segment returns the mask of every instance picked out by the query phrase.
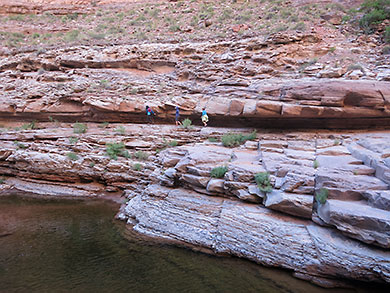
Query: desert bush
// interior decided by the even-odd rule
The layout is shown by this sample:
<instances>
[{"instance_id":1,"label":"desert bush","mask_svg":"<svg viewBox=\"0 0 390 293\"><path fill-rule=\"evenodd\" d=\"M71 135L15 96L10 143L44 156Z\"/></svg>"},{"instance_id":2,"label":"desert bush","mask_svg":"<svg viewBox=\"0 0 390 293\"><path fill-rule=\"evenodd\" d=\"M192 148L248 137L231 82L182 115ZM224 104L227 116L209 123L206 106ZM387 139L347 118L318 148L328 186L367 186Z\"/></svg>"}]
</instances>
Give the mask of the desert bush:
<instances>
[{"instance_id":1,"label":"desert bush","mask_svg":"<svg viewBox=\"0 0 390 293\"><path fill-rule=\"evenodd\" d=\"M73 145L74 144L78 142L79 138L75 137L70 137L69 139L69 143Z\"/></svg>"},{"instance_id":2,"label":"desert bush","mask_svg":"<svg viewBox=\"0 0 390 293\"><path fill-rule=\"evenodd\" d=\"M76 122L73 126L73 129L74 133L78 134L85 133L86 133L87 129L87 125L84 125L86 124Z\"/></svg>"},{"instance_id":3,"label":"desert bush","mask_svg":"<svg viewBox=\"0 0 390 293\"><path fill-rule=\"evenodd\" d=\"M260 172L262 173L257 173L255 176L255 182L257 183L259 190L265 193L269 193L272 192L273 189L270 180L269 173L267 172Z\"/></svg>"},{"instance_id":4,"label":"desert bush","mask_svg":"<svg viewBox=\"0 0 390 293\"><path fill-rule=\"evenodd\" d=\"M126 132L124 127L122 126L117 127L114 131L117 133L122 134L120 135L125 135L125 131Z\"/></svg>"},{"instance_id":5,"label":"desert bush","mask_svg":"<svg viewBox=\"0 0 390 293\"><path fill-rule=\"evenodd\" d=\"M390 26L387 26L385 29L384 36L384 40L386 43L390 43Z\"/></svg>"},{"instance_id":6,"label":"desert bush","mask_svg":"<svg viewBox=\"0 0 390 293\"><path fill-rule=\"evenodd\" d=\"M79 159L79 158L76 153L72 152L69 152L68 154L67 152L67 156L70 160L75 161Z\"/></svg>"},{"instance_id":7,"label":"desert bush","mask_svg":"<svg viewBox=\"0 0 390 293\"><path fill-rule=\"evenodd\" d=\"M142 165L139 163L135 163L133 166L133 170L136 171L141 171L142 169Z\"/></svg>"},{"instance_id":8,"label":"desert bush","mask_svg":"<svg viewBox=\"0 0 390 293\"><path fill-rule=\"evenodd\" d=\"M138 151L134 153L134 157L140 160L147 160L149 156L149 154L145 152L142 151Z\"/></svg>"},{"instance_id":9,"label":"desert bush","mask_svg":"<svg viewBox=\"0 0 390 293\"><path fill-rule=\"evenodd\" d=\"M19 141L14 141L14 145L18 148L16 149L25 149L28 147L22 143L18 142Z\"/></svg>"},{"instance_id":10,"label":"desert bush","mask_svg":"<svg viewBox=\"0 0 390 293\"><path fill-rule=\"evenodd\" d=\"M216 178L223 178L225 174L228 170L228 167L226 166L218 166L220 167L216 167L211 170L210 175L211 177Z\"/></svg>"},{"instance_id":11,"label":"desert bush","mask_svg":"<svg viewBox=\"0 0 390 293\"><path fill-rule=\"evenodd\" d=\"M226 147L235 147L240 145L244 143L248 140L252 140L256 139L256 131L254 131L248 135L243 134L239 133L232 133L224 134L222 137L222 144Z\"/></svg>"},{"instance_id":12,"label":"desert bush","mask_svg":"<svg viewBox=\"0 0 390 293\"><path fill-rule=\"evenodd\" d=\"M324 188L322 188L316 193L315 197L318 203L319 202L321 204L325 204L326 201L328 197L329 192L328 189Z\"/></svg>"},{"instance_id":13,"label":"desert bush","mask_svg":"<svg viewBox=\"0 0 390 293\"><path fill-rule=\"evenodd\" d=\"M0 184L3 184L5 182L5 178L0 177Z\"/></svg>"},{"instance_id":14,"label":"desert bush","mask_svg":"<svg viewBox=\"0 0 390 293\"><path fill-rule=\"evenodd\" d=\"M367 0L362 4L361 9L364 13L362 17L359 22L360 27L367 33L372 33L374 25L379 23L386 19L390 19L390 0Z\"/></svg>"},{"instance_id":15,"label":"desert bush","mask_svg":"<svg viewBox=\"0 0 390 293\"><path fill-rule=\"evenodd\" d=\"M186 129L190 129L192 126L192 121L189 119L187 118L183 120L182 123L182 127Z\"/></svg>"},{"instance_id":16,"label":"desert bush","mask_svg":"<svg viewBox=\"0 0 390 293\"><path fill-rule=\"evenodd\" d=\"M314 160L313 164L313 168L317 169L319 166L319 164L318 160Z\"/></svg>"},{"instance_id":17,"label":"desert bush","mask_svg":"<svg viewBox=\"0 0 390 293\"><path fill-rule=\"evenodd\" d=\"M37 128L36 123L36 121L33 121L27 124L23 124L21 127L21 129L26 130L30 130L35 129Z\"/></svg>"},{"instance_id":18,"label":"desert bush","mask_svg":"<svg viewBox=\"0 0 390 293\"><path fill-rule=\"evenodd\" d=\"M382 50L382 54L386 55L389 54L390 54L390 46L385 46Z\"/></svg>"},{"instance_id":19,"label":"desert bush","mask_svg":"<svg viewBox=\"0 0 390 293\"><path fill-rule=\"evenodd\" d=\"M178 145L178 141L176 140L173 140L169 141L167 145L170 147L174 147Z\"/></svg>"},{"instance_id":20,"label":"desert bush","mask_svg":"<svg viewBox=\"0 0 390 293\"><path fill-rule=\"evenodd\" d=\"M218 142L219 141L218 138L213 137L209 137L208 140L211 142Z\"/></svg>"},{"instance_id":21,"label":"desert bush","mask_svg":"<svg viewBox=\"0 0 390 293\"><path fill-rule=\"evenodd\" d=\"M122 142L118 142L120 143L106 143L106 152L107 154L110 158L111 159L117 160L118 156L127 156L124 143Z\"/></svg>"}]
</instances>

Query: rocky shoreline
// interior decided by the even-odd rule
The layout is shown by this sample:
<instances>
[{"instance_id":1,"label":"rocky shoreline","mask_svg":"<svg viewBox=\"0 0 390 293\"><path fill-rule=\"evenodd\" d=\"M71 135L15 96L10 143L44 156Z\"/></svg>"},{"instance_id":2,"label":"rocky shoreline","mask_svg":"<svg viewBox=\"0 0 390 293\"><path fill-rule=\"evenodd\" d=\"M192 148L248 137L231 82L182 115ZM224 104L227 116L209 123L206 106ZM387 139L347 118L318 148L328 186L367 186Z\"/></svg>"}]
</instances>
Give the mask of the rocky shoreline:
<instances>
[{"instance_id":1,"label":"rocky shoreline","mask_svg":"<svg viewBox=\"0 0 390 293\"><path fill-rule=\"evenodd\" d=\"M224 134L231 132L244 133L248 129L208 128L184 129L166 125L141 125L121 124L124 132L118 133L118 125L88 124L87 133L75 134L70 123L39 123L40 129L24 130L2 129L0 170L4 180L0 194L25 193L37 195L99 197L103 198L113 194L122 195L128 202L122 207L118 217L124 220L137 232L166 241L217 254L226 254L247 258L263 265L280 267L292 270L296 276L326 287L345 285L348 280L390 283L389 187L390 175L388 147L389 135L387 131L354 131L334 132L324 131L286 132L258 131L256 139L234 148L226 148L219 141ZM123 142L129 154L116 160L108 158L106 142ZM269 171L273 189L270 193L261 193L254 180L254 174ZM226 166L228 170L222 179L210 178L210 171L217 166ZM330 190L326 204L319 204L313 195L322 188ZM77 153L77 160L70 159L69 152ZM147 159L140 157L141 152L148 155Z\"/></svg>"},{"instance_id":2,"label":"rocky shoreline","mask_svg":"<svg viewBox=\"0 0 390 293\"><path fill-rule=\"evenodd\" d=\"M230 7L213 7L190 2L149 4L148 9L136 1L126 10L116 1L4 1L0 1L0 13L28 13L32 15L5 15L2 19L7 26L0 42L0 194L26 194L36 196L122 198L123 202L118 218L126 221L131 229L144 235L216 254L243 257L263 265L290 269L295 276L325 287L342 286L353 280L390 284L390 64L380 32L366 36L341 20L351 12L340 10L340 3L297 3L296 15L289 15L295 28L264 33L266 17L282 17L292 10L290 1L283 2L278 16L273 7L256 1L247 7L233 1ZM232 147L225 147L220 140L231 132L249 139ZM176 106L180 109L181 119L189 118L195 126L184 128L173 126ZM144 124L146 104L157 113L155 124ZM229 18L221 19L213 16L217 13L232 13L240 23L232 27ZM210 118L209 126L200 128L200 114L204 107ZM266 190L260 188L256 175L268 176ZM253 18L252 11L264 10L265 19ZM243 18L252 19L258 28L241 23ZM217 166L226 171L219 177L212 174ZM179 27L171 17L171 13L183 21ZM203 18L194 23L188 18L198 16ZM165 27L160 31L151 27L157 24ZM120 29L117 22L127 25Z\"/></svg>"}]
</instances>

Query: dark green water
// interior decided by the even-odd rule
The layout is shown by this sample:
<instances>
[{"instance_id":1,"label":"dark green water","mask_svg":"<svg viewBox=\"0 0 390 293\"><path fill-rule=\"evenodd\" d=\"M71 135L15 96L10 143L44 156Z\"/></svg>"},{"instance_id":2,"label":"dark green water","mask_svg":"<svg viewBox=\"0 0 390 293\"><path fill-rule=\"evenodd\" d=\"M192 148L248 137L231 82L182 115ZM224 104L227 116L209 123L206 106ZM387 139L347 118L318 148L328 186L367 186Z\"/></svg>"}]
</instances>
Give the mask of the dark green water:
<instances>
[{"instance_id":1,"label":"dark green water","mask_svg":"<svg viewBox=\"0 0 390 293\"><path fill-rule=\"evenodd\" d=\"M282 270L264 268L251 262L241 259L216 257L166 245L157 245L132 237L124 237L126 228L123 223L112 220L119 206L105 201L50 201L0 197L0 292L182 292L346 292L342 290L325 290L291 277L289 273Z\"/></svg>"}]
</instances>

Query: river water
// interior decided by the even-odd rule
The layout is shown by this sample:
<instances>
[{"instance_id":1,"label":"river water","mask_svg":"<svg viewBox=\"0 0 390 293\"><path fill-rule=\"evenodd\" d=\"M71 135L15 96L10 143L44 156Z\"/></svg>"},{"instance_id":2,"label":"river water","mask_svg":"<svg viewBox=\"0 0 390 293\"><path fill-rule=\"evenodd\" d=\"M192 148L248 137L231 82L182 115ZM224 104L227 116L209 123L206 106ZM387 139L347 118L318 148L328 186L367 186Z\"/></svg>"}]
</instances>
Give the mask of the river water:
<instances>
[{"instance_id":1,"label":"river water","mask_svg":"<svg viewBox=\"0 0 390 293\"><path fill-rule=\"evenodd\" d=\"M114 220L118 205L111 202L96 200L81 201L71 200L43 200L15 197L2 197L0 201L0 292L186 292L361 292L365 289L341 290L326 290L292 277L288 271L266 268L246 260L227 257L217 257L191 251L187 249L153 243L135 237L128 233L124 223Z\"/></svg>"}]
</instances>

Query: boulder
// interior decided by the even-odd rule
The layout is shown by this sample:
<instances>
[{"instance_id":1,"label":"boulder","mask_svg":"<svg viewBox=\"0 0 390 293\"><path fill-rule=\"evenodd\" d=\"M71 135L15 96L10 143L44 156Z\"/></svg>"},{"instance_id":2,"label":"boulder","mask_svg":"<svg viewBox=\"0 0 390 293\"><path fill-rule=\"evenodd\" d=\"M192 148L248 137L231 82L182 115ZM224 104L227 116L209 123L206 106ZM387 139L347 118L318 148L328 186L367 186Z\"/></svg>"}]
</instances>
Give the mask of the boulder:
<instances>
[{"instance_id":1,"label":"boulder","mask_svg":"<svg viewBox=\"0 0 390 293\"><path fill-rule=\"evenodd\" d=\"M264 204L268 208L280 211L284 213L304 218L311 219L313 202L313 196L305 195L304 194L288 193L278 190L274 190L271 192L266 194Z\"/></svg>"}]
</instances>

